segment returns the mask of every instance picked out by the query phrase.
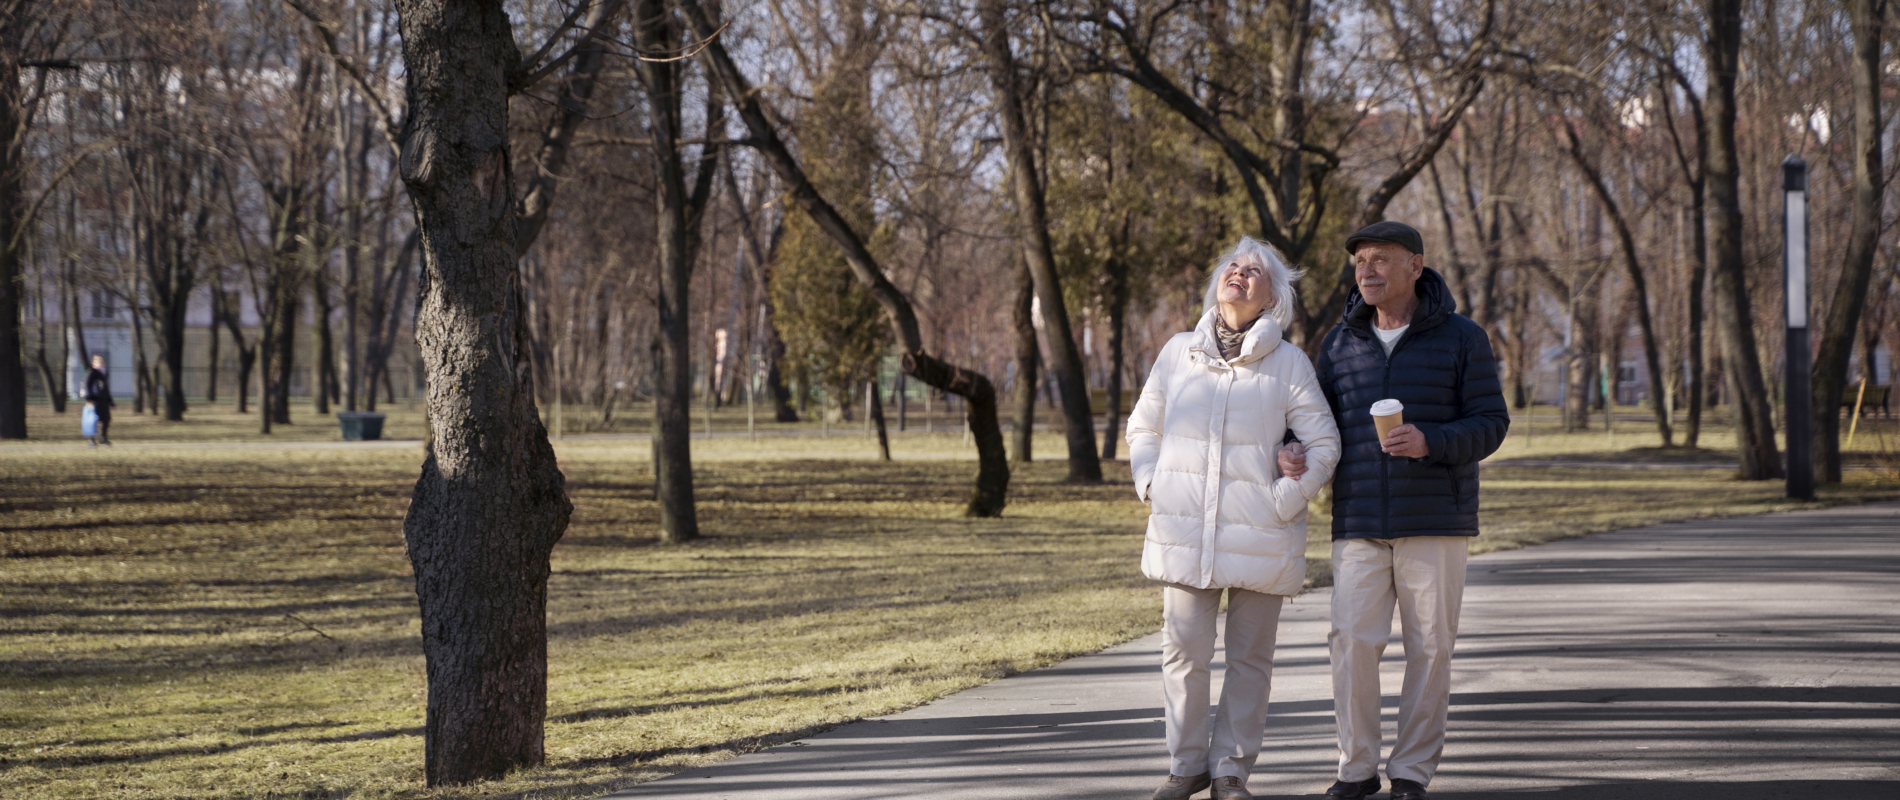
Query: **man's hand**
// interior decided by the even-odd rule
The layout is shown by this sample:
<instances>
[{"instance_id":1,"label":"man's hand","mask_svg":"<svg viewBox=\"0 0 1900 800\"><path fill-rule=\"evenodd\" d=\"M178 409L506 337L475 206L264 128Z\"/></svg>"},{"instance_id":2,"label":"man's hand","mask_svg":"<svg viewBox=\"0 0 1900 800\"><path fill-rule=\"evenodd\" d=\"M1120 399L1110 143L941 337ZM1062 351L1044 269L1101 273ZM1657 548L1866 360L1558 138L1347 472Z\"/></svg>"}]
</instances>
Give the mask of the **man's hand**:
<instances>
[{"instance_id":1,"label":"man's hand","mask_svg":"<svg viewBox=\"0 0 1900 800\"><path fill-rule=\"evenodd\" d=\"M1382 451L1392 456L1412 458L1426 458L1429 454L1429 448L1423 433L1413 425L1405 424L1392 429L1389 434L1381 443Z\"/></svg>"},{"instance_id":2,"label":"man's hand","mask_svg":"<svg viewBox=\"0 0 1900 800\"><path fill-rule=\"evenodd\" d=\"M1278 453L1277 460L1282 476L1298 480L1306 470L1305 448L1302 443L1296 441L1285 444Z\"/></svg>"}]
</instances>

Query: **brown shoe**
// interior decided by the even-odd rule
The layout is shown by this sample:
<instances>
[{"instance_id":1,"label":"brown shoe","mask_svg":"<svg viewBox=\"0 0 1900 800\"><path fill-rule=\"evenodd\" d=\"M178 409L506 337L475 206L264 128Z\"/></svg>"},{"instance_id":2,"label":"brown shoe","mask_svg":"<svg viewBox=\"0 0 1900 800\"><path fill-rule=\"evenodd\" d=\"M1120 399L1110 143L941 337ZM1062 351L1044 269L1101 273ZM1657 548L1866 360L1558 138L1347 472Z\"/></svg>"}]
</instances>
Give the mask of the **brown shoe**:
<instances>
[{"instance_id":1,"label":"brown shoe","mask_svg":"<svg viewBox=\"0 0 1900 800\"><path fill-rule=\"evenodd\" d=\"M1197 776L1185 777L1171 774L1153 796L1153 800L1186 800L1210 785L1210 776L1206 773Z\"/></svg>"},{"instance_id":2,"label":"brown shoe","mask_svg":"<svg viewBox=\"0 0 1900 800\"><path fill-rule=\"evenodd\" d=\"M1212 796L1213 800L1254 800L1252 796L1245 787L1243 779L1232 776L1224 776L1214 781Z\"/></svg>"}]
</instances>

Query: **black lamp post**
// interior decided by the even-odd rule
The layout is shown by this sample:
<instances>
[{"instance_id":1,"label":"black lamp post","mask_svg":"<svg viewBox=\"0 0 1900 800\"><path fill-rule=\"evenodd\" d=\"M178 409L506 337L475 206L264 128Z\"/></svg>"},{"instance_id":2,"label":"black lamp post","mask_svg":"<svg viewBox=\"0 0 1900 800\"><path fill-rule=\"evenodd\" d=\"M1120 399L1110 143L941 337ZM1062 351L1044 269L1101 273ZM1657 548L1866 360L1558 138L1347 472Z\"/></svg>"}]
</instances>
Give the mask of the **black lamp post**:
<instances>
[{"instance_id":1,"label":"black lamp post","mask_svg":"<svg viewBox=\"0 0 1900 800\"><path fill-rule=\"evenodd\" d=\"M1792 499L1813 500L1814 492L1811 453L1810 388L1811 355L1809 348L1808 314L1809 276L1808 217L1806 183L1807 163L1797 155L1789 155L1782 163L1784 183L1784 269L1786 306L1784 415L1787 460L1786 495Z\"/></svg>"}]
</instances>

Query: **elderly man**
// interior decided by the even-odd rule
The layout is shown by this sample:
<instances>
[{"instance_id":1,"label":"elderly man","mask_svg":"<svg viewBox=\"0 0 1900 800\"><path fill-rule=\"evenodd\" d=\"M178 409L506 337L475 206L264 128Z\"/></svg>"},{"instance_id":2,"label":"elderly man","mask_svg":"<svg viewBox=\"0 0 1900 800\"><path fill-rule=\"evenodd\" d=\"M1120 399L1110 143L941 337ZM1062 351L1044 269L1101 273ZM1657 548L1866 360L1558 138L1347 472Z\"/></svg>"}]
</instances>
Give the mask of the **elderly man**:
<instances>
[{"instance_id":1,"label":"elderly man","mask_svg":"<svg viewBox=\"0 0 1900 800\"><path fill-rule=\"evenodd\" d=\"M1331 656L1341 762L1327 798L1368 799L1382 788L1377 773L1381 752L1379 663L1391 632L1394 607L1399 611L1406 665L1395 738L1386 766L1393 800L1423 800L1443 750L1449 701L1450 670L1465 577L1467 538L1478 534L1479 462L1499 447L1510 423L1491 347L1483 327L1455 312L1455 303L1442 277L1424 265L1422 236L1407 224L1383 221L1355 232L1345 243L1355 269L1356 286L1347 299L1343 320L1326 335L1315 370L1338 423L1342 446L1333 492ZM1373 405L1383 400L1399 401L1403 422L1381 439L1374 422ZM1295 477L1305 470L1302 446L1293 442L1280 453L1282 472Z\"/></svg>"}]
</instances>

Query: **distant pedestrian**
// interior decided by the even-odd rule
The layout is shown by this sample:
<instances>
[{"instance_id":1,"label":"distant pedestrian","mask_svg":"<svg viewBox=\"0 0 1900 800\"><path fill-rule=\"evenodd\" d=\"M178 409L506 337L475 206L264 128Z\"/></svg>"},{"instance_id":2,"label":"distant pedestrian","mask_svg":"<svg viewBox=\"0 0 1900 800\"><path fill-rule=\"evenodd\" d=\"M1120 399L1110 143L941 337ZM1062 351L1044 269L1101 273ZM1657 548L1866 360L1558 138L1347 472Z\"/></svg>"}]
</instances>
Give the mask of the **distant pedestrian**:
<instances>
[{"instance_id":1,"label":"distant pedestrian","mask_svg":"<svg viewBox=\"0 0 1900 800\"><path fill-rule=\"evenodd\" d=\"M1442 277L1424 265L1422 236L1407 224L1383 221L1355 232L1346 242L1356 273L1343 318L1325 337L1316 371L1336 418L1343 445L1333 492L1332 629L1329 635L1340 757L1336 780L1326 797L1362 800L1380 791L1381 707L1379 664L1391 634L1395 604L1399 613L1406 666L1397 714L1396 738L1385 765L1393 800L1423 800L1443 751L1449 703L1450 670L1464 587L1468 537L1478 535L1479 462L1500 447L1510 423L1491 347L1483 327L1455 312L1456 305ZM1297 442L1280 455L1281 470L1297 476L1302 468Z\"/></svg>"},{"instance_id":2,"label":"distant pedestrian","mask_svg":"<svg viewBox=\"0 0 1900 800\"><path fill-rule=\"evenodd\" d=\"M82 434L88 437L92 448L102 444L111 445L108 434L113 404L106 367L106 358L104 354L94 354L91 361L92 365L86 376L82 398L86 404L82 417Z\"/></svg>"},{"instance_id":3,"label":"distant pedestrian","mask_svg":"<svg viewBox=\"0 0 1900 800\"><path fill-rule=\"evenodd\" d=\"M1151 507L1141 564L1143 575L1164 583L1163 682L1170 773L1154 800L1183 800L1211 785L1214 800L1251 799L1245 785L1262 745L1278 621L1283 599L1299 592L1304 584L1307 504L1326 485L1338 453L1336 424L1307 355L1281 338L1296 300L1292 285L1299 275L1270 247L1246 238L1217 263L1206 290L1203 315L1194 331L1177 334L1162 348L1132 414L1126 434L1137 495ZM1227 595L1225 678L1217 713L1209 726L1210 674L1223 589ZM1275 455L1289 428L1305 443L1310 465L1301 479L1283 477L1276 468Z\"/></svg>"}]
</instances>

